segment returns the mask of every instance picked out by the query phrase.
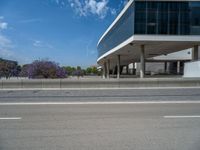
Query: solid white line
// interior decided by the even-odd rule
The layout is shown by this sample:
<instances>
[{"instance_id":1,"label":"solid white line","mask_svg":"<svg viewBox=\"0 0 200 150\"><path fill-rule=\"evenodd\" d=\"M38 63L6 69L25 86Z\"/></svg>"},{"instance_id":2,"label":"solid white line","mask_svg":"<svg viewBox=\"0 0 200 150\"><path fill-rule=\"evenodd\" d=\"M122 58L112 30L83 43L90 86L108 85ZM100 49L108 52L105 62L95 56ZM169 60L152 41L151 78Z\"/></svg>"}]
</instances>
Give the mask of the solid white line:
<instances>
[{"instance_id":1,"label":"solid white line","mask_svg":"<svg viewBox=\"0 0 200 150\"><path fill-rule=\"evenodd\" d=\"M120 87L104 88L12 88L4 89L0 89L0 91L11 91L9 90L16 91L26 91L39 90L43 91L42 90L54 91L55 90L63 91L68 90L133 90L137 89L141 90L143 89L147 90L156 89L200 89L200 87L196 86L198 87L126 87L128 88L124 87Z\"/></svg>"},{"instance_id":2,"label":"solid white line","mask_svg":"<svg viewBox=\"0 0 200 150\"><path fill-rule=\"evenodd\" d=\"M120 101L118 102L23 102L11 103L13 102L7 103L0 103L0 106L10 106L14 105L15 106L20 105L18 106L23 105L100 105L98 104L102 105L117 104L200 104L200 101L139 101L129 102L131 101L127 102Z\"/></svg>"},{"instance_id":3,"label":"solid white line","mask_svg":"<svg viewBox=\"0 0 200 150\"><path fill-rule=\"evenodd\" d=\"M183 118L200 118L199 114L198 116L193 115L195 116L164 116L165 119L170 119Z\"/></svg>"},{"instance_id":4,"label":"solid white line","mask_svg":"<svg viewBox=\"0 0 200 150\"><path fill-rule=\"evenodd\" d=\"M19 120L23 118L20 117L11 117L7 118L0 118L0 120Z\"/></svg>"}]
</instances>

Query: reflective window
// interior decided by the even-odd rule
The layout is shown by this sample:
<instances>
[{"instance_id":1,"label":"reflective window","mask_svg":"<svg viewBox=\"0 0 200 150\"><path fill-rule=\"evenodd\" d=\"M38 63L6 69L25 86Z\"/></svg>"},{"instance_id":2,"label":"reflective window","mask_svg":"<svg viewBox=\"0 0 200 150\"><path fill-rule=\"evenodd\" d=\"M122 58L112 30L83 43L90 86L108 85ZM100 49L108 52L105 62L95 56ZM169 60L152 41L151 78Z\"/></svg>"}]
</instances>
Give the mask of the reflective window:
<instances>
[{"instance_id":1,"label":"reflective window","mask_svg":"<svg viewBox=\"0 0 200 150\"><path fill-rule=\"evenodd\" d=\"M134 34L134 5L132 4L127 10L124 14L114 26L106 35L101 41L98 46L98 55L100 56L104 54L105 53L118 45L126 40Z\"/></svg>"},{"instance_id":2,"label":"reflective window","mask_svg":"<svg viewBox=\"0 0 200 150\"><path fill-rule=\"evenodd\" d=\"M135 4L135 28L134 33L137 34L158 34L177 35L200 35L200 2L188 1L178 2L150 1L136 1Z\"/></svg>"},{"instance_id":3,"label":"reflective window","mask_svg":"<svg viewBox=\"0 0 200 150\"><path fill-rule=\"evenodd\" d=\"M191 26L190 30L191 34L199 34L200 32L200 2L192 2L191 4L190 2L191 14Z\"/></svg>"}]
</instances>

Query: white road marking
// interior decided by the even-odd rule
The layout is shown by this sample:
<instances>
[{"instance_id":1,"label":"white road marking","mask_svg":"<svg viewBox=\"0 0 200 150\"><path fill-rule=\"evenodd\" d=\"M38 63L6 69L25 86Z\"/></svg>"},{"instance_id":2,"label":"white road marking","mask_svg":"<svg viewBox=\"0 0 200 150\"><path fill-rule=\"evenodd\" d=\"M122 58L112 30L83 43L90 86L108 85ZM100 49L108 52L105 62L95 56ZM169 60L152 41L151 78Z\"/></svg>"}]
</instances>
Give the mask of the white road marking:
<instances>
[{"instance_id":1,"label":"white road marking","mask_svg":"<svg viewBox=\"0 0 200 150\"><path fill-rule=\"evenodd\" d=\"M200 115L195 115L193 116L164 116L165 119L172 119L181 118L179 119L184 118L200 118Z\"/></svg>"},{"instance_id":2,"label":"white road marking","mask_svg":"<svg viewBox=\"0 0 200 150\"><path fill-rule=\"evenodd\" d=\"M10 106L15 105L13 106L20 105L18 106L23 105L99 105L97 104L101 105L118 104L200 104L200 101L136 101L132 102L128 101L127 102L121 101L116 102L112 101L114 102L21 102L11 103L13 102L7 103L2 102L1 101L0 106Z\"/></svg>"},{"instance_id":3,"label":"white road marking","mask_svg":"<svg viewBox=\"0 0 200 150\"><path fill-rule=\"evenodd\" d=\"M4 118L0 117L0 120L21 120L23 118L19 117L8 117Z\"/></svg>"},{"instance_id":4,"label":"white road marking","mask_svg":"<svg viewBox=\"0 0 200 150\"><path fill-rule=\"evenodd\" d=\"M0 91L26 91L39 90L43 91L44 90L51 91L58 90L62 91L69 90L132 90L137 89L141 90L143 89L147 90L150 89L148 90L155 89L200 89L200 87L198 86L194 87L121 87L101 88L102 87L94 88L10 88L0 89Z\"/></svg>"}]
</instances>

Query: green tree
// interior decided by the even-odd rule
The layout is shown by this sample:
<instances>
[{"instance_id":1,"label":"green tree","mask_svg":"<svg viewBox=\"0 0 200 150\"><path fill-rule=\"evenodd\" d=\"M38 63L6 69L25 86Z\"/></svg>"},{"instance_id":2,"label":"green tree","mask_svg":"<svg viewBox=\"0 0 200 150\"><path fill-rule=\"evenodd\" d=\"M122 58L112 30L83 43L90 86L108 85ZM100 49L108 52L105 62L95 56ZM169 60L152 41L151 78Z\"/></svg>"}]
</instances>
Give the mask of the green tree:
<instances>
[{"instance_id":1,"label":"green tree","mask_svg":"<svg viewBox=\"0 0 200 150\"><path fill-rule=\"evenodd\" d=\"M77 70L81 70L81 67L79 66L77 66Z\"/></svg>"},{"instance_id":2,"label":"green tree","mask_svg":"<svg viewBox=\"0 0 200 150\"><path fill-rule=\"evenodd\" d=\"M63 68L66 70L66 71L68 75L73 75L73 72L77 69L75 67L67 66Z\"/></svg>"},{"instance_id":3,"label":"green tree","mask_svg":"<svg viewBox=\"0 0 200 150\"><path fill-rule=\"evenodd\" d=\"M92 73L96 75L98 74L98 72L97 67L92 67Z\"/></svg>"},{"instance_id":4,"label":"green tree","mask_svg":"<svg viewBox=\"0 0 200 150\"><path fill-rule=\"evenodd\" d=\"M21 67L17 65L19 64L15 61L0 59L0 77L4 77L9 78L13 76L18 76L19 74L20 68Z\"/></svg>"},{"instance_id":5,"label":"green tree","mask_svg":"<svg viewBox=\"0 0 200 150\"><path fill-rule=\"evenodd\" d=\"M92 69L93 68L89 67L87 68L86 69L86 74L91 74L92 73Z\"/></svg>"},{"instance_id":6,"label":"green tree","mask_svg":"<svg viewBox=\"0 0 200 150\"><path fill-rule=\"evenodd\" d=\"M86 74L89 75L99 75L99 71L98 71L97 67L93 66L94 67L90 67L86 68Z\"/></svg>"}]
</instances>

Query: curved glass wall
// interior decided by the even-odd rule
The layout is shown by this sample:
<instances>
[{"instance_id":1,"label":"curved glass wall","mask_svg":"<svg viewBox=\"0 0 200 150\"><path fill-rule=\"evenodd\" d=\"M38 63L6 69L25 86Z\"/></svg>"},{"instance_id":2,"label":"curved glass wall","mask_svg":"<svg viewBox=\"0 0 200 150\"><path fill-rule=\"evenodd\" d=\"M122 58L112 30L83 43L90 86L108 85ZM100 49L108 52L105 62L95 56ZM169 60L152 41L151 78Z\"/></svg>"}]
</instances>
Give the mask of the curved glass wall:
<instances>
[{"instance_id":1,"label":"curved glass wall","mask_svg":"<svg viewBox=\"0 0 200 150\"><path fill-rule=\"evenodd\" d=\"M106 35L101 41L98 46L98 55L99 57L105 53L118 45L126 40L133 35L134 31L134 5L132 4L126 11L118 21L113 27Z\"/></svg>"},{"instance_id":2,"label":"curved glass wall","mask_svg":"<svg viewBox=\"0 0 200 150\"><path fill-rule=\"evenodd\" d=\"M183 1L173 2L167 1L169 2L149 1L136 1L135 4L135 34L149 34L170 35L200 35L200 2L196 1L197 2L191 1Z\"/></svg>"}]
</instances>

